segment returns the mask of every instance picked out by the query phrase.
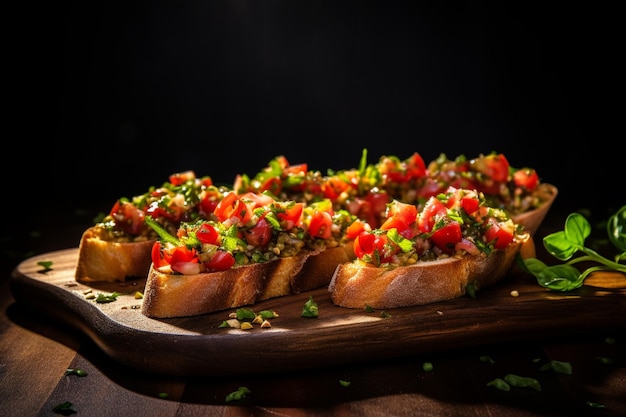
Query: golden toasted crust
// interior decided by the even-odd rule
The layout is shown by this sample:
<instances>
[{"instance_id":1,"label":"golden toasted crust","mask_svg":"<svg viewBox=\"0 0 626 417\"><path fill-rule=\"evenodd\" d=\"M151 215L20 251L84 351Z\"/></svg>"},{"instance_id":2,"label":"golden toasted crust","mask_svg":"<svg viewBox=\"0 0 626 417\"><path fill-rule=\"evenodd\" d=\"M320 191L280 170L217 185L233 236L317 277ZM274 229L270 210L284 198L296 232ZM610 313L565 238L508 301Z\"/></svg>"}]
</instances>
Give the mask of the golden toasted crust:
<instances>
[{"instance_id":1,"label":"golden toasted crust","mask_svg":"<svg viewBox=\"0 0 626 417\"><path fill-rule=\"evenodd\" d=\"M468 255L431 261L420 261L414 265L394 268L377 268L358 261L338 265L329 285L332 300L335 305L350 308L364 308L368 306L373 308L382 309L420 305L461 297L470 283L474 283L482 287L492 285L502 279L513 263L515 257L522 245L531 238L527 233L524 238L510 245L506 249L495 251L489 256L483 255Z\"/></svg>"},{"instance_id":2,"label":"golden toasted crust","mask_svg":"<svg viewBox=\"0 0 626 417\"><path fill-rule=\"evenodd\" d=\"M87 282L103 281L110 282L125 282L127 278L136 277L145 278L150 268L151 260L151 251L154 241L152 240L140 242L124 243L118 243L101 239L96 226L87 229L83 234L80 243L75 277L76 281Z\"/></svg>"},{"instance_id":3,"label":"golden toasted crust","mask_svg":"<svg viewBox=\"0 0 626 417\"><path fill-rule=\"evenodd\" d=\"M350 261L349 252L343 246L316 252L309 252L299 256L277 259L267 262L232 268L225 271L187 275L175 275L159 271L152 265L145 288L142 309L144 315L155 318L165 318L191 316L253 304L261 300L293 294L328 285L337 264Z\"/></svg>"}]
</instances>

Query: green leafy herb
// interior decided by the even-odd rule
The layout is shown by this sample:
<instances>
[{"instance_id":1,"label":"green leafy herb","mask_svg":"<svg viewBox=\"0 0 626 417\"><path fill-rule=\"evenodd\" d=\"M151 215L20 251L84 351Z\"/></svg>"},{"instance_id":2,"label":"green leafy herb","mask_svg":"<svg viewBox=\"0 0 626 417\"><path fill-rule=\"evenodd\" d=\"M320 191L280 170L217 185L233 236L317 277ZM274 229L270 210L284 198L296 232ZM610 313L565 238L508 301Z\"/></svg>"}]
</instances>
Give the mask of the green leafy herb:
<instances>
[{"instance_id":1,"label":"green leafy herb","mask_svg":"<svg viewBox=\"0 0 626 417\"><path fill-rule=\"evenodd\" d=\"M433 364L430 362L424 362L422 366L422 369L426 372L432 372L434 368Z\"/></svg>"},{"instance_id":2,"label":"green leafy herb","mask_svg":"<svg viewBox=\"0 0 626 417\"><path fill-rule=\"evenodd\" d=\"M226 402L236 401L244 399L247 395L251 393L251 391L246 387L239 387L237 391L232 392L227 395L225 399Z\"/></svg>"},{"instance_id":3,"label":"green leafy herb","mask_svg":"<svg viewBox=\"0 0 626 417\"><path fill-rule=\"evenodd\" d=\"M65 373L66 376L71 375L75 375L81 377L87 376L87 372L81 369L78 369L68 368Z\"/></svg>"},{"instance_id":4,"label":"green leafy herb","mask_svg":"<svg viewBox=\"0 0 626 417\"><path fill-rule=\"evenodd\" d=\"M55 406L52 410L54 413L59 414L66 416L68 416L72 414L76 414L77 412L74 407L74 405L70 402L65 402L59 404Z\"/></svg>"},{"instance_id":5,"label":"green leafy herb","mask_svg":"<svg viewBox=\"0 0 626 417\"><path fill-rule=\"evenodd\" d=\"M344 387L347 387L351 385L351 382L349 381L343 380L339 380L339 384Z\"/></svg>"},{"instance_id":6,"label":"green leafy herb","mask_svg":"<svg viewBox=\"0 0 626 417\"><path fill-rule=\"evenodd\" d=\"M487 383L488 388L489 387L493 387L500 390L505 391L510 391L510 385L505 381L501 378L497 378Z\"/></svg>"},{"instance_id":7,"label":"green leafy herb","mask_svg":"<svg viewBox=\"0 0 626 417\"><path fill-rule=\"evenodd\" d=\"M540 367L540 371L547 371L551 370L556 373L563 374L572 374L572 367L569 362L565 362L554 360L552 360Z\"/></svg>"},{"instance_id":8,"label":"green leafy herb","mask_svg":"<svg viewBox=\"0 0 626 417\"><path fill-rule=\"evenodd\" d=\"M108 303L116 301L118 296L122 295L118 292L114 292L108 295L100 293L97 295L96 300L97 303Z\"/></svg>"},{"instance_id":9,"label":"green leafy herb","mask_svg":"<svg viewBox=\"0 0 626 417\"><path fill-rule=\"evenodd\" d=\"M587 401L586 404L588 407L593 408L606 408L605 405L598 403L590 401Z\"/></svg>"},{"instance_id":10,"label":"green leafy herb","mask_svg":"<svg viewBox=\"0 0 626 417\"><path fill-rule=\"evenodd\" d=\"M49 271L52 270L53 261L40 261L36 263L40 266L44 269L38 272L45 273Z\"/></svg>"},{"instance_id":11,"label":"green leafy herb","mask_svg":"<svg viewBox=\"0 0 626 417\"><path fill-rule=\"evenodd\" d=\"M537 391L541 391L541 387L539 381L533 378L529 377L524 377L513 374L508 374L504 377L504 381L508 383L510 386L519 387L528 387L536 390Z\"/></svg>"},{"instance_id":12,"label":"green leafy herb","mask_svg":"<svg viewBox=\"0 0 626 417\"><path fill-rule=\"evenodd\" d=\"M580 213L571 213L566 220L564 230L556 232L544 237L543 243L548 253L564 263L550 266L535 258L524 259L520 264L523 270L536 277L538 284L551 290L564 291L570 291L581 287L586 277L596 271L616 271L626 274L626 222L626 204L610 218L607 224L607 230L610 240L614 247L620 251L613 260L607 258L590 248L585 246L585 240L591 235L591 226L588 220ZM591 262L597 264L581 271L573 265L580 262ZM585 255L572 258L577 252L581 252Z\"/></svg>"},{"instance_id":13,"label":"green leafy herb","mask_svg":"<svg viewBox=\"0 0 626 417\"><path fill-rule=\"evenodd\" d=\"M313 299L310 295L309 298L305 304L304 305L301 315L301 317L310 318L317 318L319 314L318 305L317 303L313 301Z\"/></svg>"}]
</instances>

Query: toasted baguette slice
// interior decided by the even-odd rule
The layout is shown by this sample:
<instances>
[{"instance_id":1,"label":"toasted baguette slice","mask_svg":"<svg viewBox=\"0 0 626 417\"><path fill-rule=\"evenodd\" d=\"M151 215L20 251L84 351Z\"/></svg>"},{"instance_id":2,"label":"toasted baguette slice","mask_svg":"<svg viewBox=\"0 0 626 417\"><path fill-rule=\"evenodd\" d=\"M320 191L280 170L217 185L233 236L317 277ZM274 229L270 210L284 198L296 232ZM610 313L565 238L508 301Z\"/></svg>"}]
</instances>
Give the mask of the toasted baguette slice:
<instances>
[{"instance_id":1,"label":"toasted baguette slice","mask_svg":"<svg viewBox=\"0 0 626 417\"><path fill-rule=\"evenodd\" d=\"M363 308L367 306L378 309L386 309L427 304L457 298L464 295L468 285L473 284L482 287L490 286L501 280L512 265L516 255L526 242L532 242L530 235L526 234L504 249L494 251L489 257L484 254L445 258L432 261L419 261L415 264L388 269L371 266L357 260L338 266L329 285L332 302L336 305L349 308Z\"/></svg>"},{"instance_id":2,"label":"toasted baguette slice","mask_svg":"<svg viewBox=\"0 0 626 417\"><path fill-rule=\"evenodd\" d=\"M354 259L350 247L339 247L318 251L313 251L293 257L278 258L268 262L236 267L224 271L186 275L175 275L151 266L144 292L142 311L144 315L154 318L167 318L199 315L216 311L248 305L267 299L294 294L328 285L337 265Z\"/></svg>"},{"instance_id":3,"label":"toasted baguette slice","mask_svg":"<svg viewBox=\"0 0 626 417\"><path fill-rule=\"evenodd\" d=\"M154 240L135 242L121 243L102 239L98 226L93 226L84 231L80 241L75 278L79 282L94 282L98 281L113 282L117 281L124 282L129 278L146 278L152 261L150 255Z\"/></svg>"}]
</instances>

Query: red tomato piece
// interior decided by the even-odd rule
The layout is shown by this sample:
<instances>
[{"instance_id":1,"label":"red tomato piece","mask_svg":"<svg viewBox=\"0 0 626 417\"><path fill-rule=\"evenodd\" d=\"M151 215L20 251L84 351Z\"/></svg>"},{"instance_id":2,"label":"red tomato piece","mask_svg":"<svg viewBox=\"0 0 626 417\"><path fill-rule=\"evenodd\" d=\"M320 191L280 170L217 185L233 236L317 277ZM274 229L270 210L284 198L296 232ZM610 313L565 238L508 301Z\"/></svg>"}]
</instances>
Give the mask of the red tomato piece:
<instances>
[{"instance_id":1,"label":"red tomato piece","mask_svg":"<svg viewBox=\"0 0 626 417\"><path fill-rule=\"evenodd\" d=\"M196 232L196 236L201 243L206 244L213 244L213 245L217 244L219 236L218 232L212 225L207 223L203 223Z\"/></svg>"},{"instance_id":2,"label":"red tomato piece","mask_svg":"<svg viewBox=\"0 0 626 417\"><path fill-rule=\"evenodd\" d=\"M249 229L244 230L243 234L248 244L252 245L256 247L265 247L270 241L272 237L272 226L265 217L262 217L254 226Z\"/></svg>"},{"instance_id":3,"label":"red tomato piece","mask_svg":"<svg viewBox=\"0 0 626 417\"><path fill-rule=\"evenodd\" d=\"M325 211L321 211L315 210L311 216L310 221L308 227L308 232L311 236L324 239L329 239L332 235L332 217L330 213Z\"/></svg>"},{"instance_id":4,"label":"red tomato piece","mask_svg":"<svg viewBox=\"0 0 626 417\"><path fill-rule=\"evenodd\" d=\"M425 204L423 209L420 213L418 219L418 229L423 232L427 233L431 231L437 219L447 213L447 208L440 200L435 197L431 197Z\"/></svg>"},{"instance_id":5,"label":"red tomato piece","mask_svg":"<svg viewBox=\"0 0 626 417\"><path fill-rule=\"evenodd\" d=\"M535 189L539 183L539 178L537 173L534 169L530 168L523 168L514 172L513 177L514 182L515 186L524 188L530 191Z\"/></svg>"},{"instance_id":6,"label":"red tomato piece","mask_svg":"<svg viewBox=\"0 0 626 417\"><path fill-rule=\"evenodd\" d=\"M487 219L487 227L485 231L485 238L487 243L493 244L495 249L502 249L509 245L513 241L514 237L513 231L506 227L495 218L492 217Z\"/></svg>"},{"instance_id":7,"label":"red tomato piece","mask_svg":"<svg viewBox=\"0 0 626 417\"><path fill-rule=\"evenodd\" d=\"M462 240L462 233L460 225L457 221L449 220L442 226L434 230L430 238L435 245L445 253L453 253L456 244Z\"/></svg>"},{"instance_id":8,"label":"red tomato piece","mask_svg":"<svg viewBox=\"0 0 626 417\"><path fill-rule=\"evenodd\" d=\"M235 263L235 258L230 252L218 250L211 259L204 263L205 268L210 272L229 270Z\"/></svg>"},{"instance_id":9,"label":"red tomato piece","mask_svg":"<svg viewBox=\"0 0 626 417\"><path fill-rule=\"evenodd\" d=\"M114 219L117 226L126 233L130 235L138 235L142 232L145 225L144 221L145 213L130 202L122 202L118 200L111 209L110 214Z\"/></svg>"},{"instance_id":10,"label":"red tomato piece","mask_svg":"<svg viewBox=\"0 0 626 417\"><path fill-rule=\"evenodd\" d=\"M176 186L183 184L189 180L194 179L196 178L195 173L194 171L190 170L182 172L173 174L169 176L170 183Z\"/></svg>"}]
</instances>

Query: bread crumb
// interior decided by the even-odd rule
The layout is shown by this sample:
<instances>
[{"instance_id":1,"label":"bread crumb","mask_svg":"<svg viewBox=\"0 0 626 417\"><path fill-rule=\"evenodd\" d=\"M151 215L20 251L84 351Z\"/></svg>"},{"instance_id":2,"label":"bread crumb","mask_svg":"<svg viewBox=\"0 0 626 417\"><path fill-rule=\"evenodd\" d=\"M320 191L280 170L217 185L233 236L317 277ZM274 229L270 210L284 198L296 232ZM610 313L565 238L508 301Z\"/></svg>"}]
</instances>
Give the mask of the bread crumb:
<instances>
[{"instance_id":1,"label":"bread crumb","mask_svg":"<svg viewBox=\"0 0 626 417\"><path fill-rule=\"evenodd\" d=\"M512 290L510 293L511 296L513 297L517 297L519 296L519 292L516 290Z\"/></svg>"}]
</instances>

